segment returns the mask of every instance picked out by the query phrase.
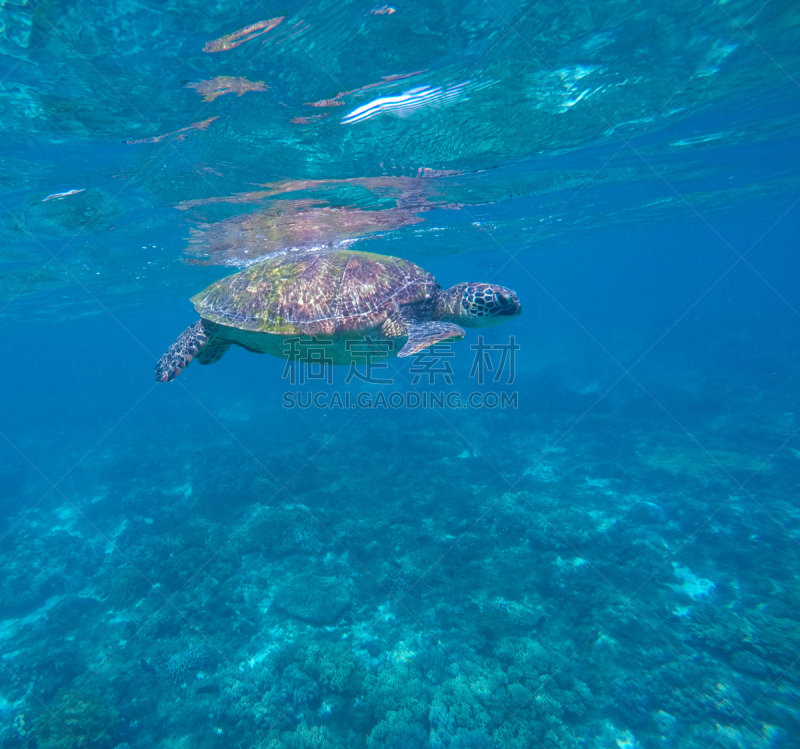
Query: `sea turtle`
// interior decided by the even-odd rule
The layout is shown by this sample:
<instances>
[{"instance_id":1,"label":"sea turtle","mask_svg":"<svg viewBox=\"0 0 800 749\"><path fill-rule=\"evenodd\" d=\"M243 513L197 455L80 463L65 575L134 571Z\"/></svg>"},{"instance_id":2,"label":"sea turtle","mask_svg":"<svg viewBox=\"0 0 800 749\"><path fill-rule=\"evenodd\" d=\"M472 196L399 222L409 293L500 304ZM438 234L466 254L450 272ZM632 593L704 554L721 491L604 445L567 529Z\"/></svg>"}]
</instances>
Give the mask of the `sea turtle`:
<instances>
[{"instance_id":1,"label":"sea turtle","mask_svg":"<svg viewBox=\"0 0 800 749\"><path fill-rule=\"evenodd\" d=\"M406 358L442 340L463 338L465 327L490 327L518 316L522 310L516 294L508 288L484 283L461 283L443 290L431 274L407 260L351 250L332 251L301 251L267 259L214 283L191 299L201 319L186 329L159 360L154 375L158 382L172 381L195 357L203 365L217 362L233 343L257 353L296 359L303 346L317 345L323 351L324 361L340 364L363 362L367 348L378 358L395 355Z\"/></svg>"}]
</instances>

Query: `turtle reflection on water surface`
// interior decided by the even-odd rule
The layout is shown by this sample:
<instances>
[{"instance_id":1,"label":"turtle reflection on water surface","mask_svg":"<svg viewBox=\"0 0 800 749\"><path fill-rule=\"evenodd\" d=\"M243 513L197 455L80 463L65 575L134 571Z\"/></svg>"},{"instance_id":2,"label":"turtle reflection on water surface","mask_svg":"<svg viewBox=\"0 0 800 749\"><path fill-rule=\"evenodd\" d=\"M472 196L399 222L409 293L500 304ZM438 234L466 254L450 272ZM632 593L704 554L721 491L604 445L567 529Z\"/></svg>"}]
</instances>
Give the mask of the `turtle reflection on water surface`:
<instances>
[{"instance_id":1,"label":"turtle reflection on water surface","mask_svg":"<svg viewBox=\"0 0 800 749\"><path fill-rule=\"evenodd\" d=\"M203 365L217 362L234 343L256 353L268 353L285 359L301 347L325 342L324 359L335 364L363 363L365 339L377 356L410 356L438 342L465 337L464 327L490 327L518 317L522 309L516 294L508 288L485 283L461 283L443 290L432 275L407 260L369 253L346 250L330 252L305 251L283 255L257 263L234 275L219 280L191 299L202 318L184 331L160 359L154 372L157 382L172 381L195 357Z\"/></svg>"}]
</instances>

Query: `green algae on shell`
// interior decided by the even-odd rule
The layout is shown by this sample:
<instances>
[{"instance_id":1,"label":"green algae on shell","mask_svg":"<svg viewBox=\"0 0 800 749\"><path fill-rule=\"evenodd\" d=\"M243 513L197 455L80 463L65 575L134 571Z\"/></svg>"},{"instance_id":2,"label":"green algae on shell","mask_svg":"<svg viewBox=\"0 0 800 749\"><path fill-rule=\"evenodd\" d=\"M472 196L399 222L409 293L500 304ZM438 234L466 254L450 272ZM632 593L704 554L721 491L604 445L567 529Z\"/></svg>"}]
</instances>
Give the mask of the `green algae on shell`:
<instances>
[{"instance_id":1,"label":"green algae on shell","mask_svg":"<svg viewBox=\"0 0 800 749\"><path fill-rule=\"evenodd\" d=\"M399 258L348 251L291 253L252 266L239 273L219 280L191 299L198 313L207 320L242 330L288 335L329 334L336 330L364 331L378 328L386 318L387 302L393 299L398 304L411 304L428 300L439 286L432 276L410 262ZM350 263L357 254L358 263Z\"/></svg>"}]
</instances>

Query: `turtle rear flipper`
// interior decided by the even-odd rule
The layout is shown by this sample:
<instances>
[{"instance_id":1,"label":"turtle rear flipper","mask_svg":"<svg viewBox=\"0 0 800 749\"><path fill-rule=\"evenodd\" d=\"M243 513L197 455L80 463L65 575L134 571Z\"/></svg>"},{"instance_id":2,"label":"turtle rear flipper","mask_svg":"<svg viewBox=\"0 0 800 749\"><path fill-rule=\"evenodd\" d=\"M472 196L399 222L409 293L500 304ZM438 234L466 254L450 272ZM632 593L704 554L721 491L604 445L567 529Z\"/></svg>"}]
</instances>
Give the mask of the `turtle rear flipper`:
<instances>
[{"instance_id":1,"label":"turtle rear flipper","mask_svg":"<svg viewBox=\"0 0 800 749\"><path fill-rule=\"evenodd\" d=\"M450 339L459 339L465 337L465 330L455 324L443 322L428 322L419 324L409 324L407 329L408 333L408 341L398 354L398 358L411 356L438 342Z\"/></svg>"},{"instance_id":2,"label":"turtle rear flipper","mask_svg":"<svg viewBox=\"0 0 800 749\"><path fill-rule=\"evenodd\" d=\"M215 338L205 345L195 357L200 365L206 365L216 363L225 354L232 344L231 342Z\"/></svg>"},{"instance_id":3,"label":"turtle rear flipper","mask_svg":"<svg viewBox=\"0 0 800 749\"><path fill-rule=\"evenodd\" d=\"M159 361L155 369L155 378L157 382L167 382L176 378L180 373L194 358L199 356L201 363L211 363L218 360L227 351L227 346L222 349L215 358L211 358L207 361L202 361L202 351L211 343L215 342L215 323L201 319L186 329L169 348ZM220 349L218 345L213 349Z\"/></svg>"}]
</instances>

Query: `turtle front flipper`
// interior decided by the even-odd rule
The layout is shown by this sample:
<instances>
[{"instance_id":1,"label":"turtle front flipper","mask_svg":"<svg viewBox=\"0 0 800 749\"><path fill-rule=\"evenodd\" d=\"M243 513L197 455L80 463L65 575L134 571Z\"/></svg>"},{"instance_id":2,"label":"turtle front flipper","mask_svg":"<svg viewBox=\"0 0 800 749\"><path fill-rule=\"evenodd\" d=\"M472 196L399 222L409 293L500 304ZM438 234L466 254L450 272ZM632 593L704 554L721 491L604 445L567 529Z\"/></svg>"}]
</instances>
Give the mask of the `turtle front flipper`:
<instances>
[{"instance_id":1,"label":"turtle front flipper","mask_svg":"<svg viewBox=\"0 0 800 749\"><path fill-rule=\"evenodd\" d=\"M459 339L465 337L465 330L455 324L442 322L428 322L417 324L409 324L407 329L408 341L398 354L398 358L411 356L438 342L450 339Z\"/></svg>"},{"instance_id":2,"label":"turtle front flipper","mask_svg":"<svg viewBox=\"0 0 800 749\"><path fill-rule=\"evenodd\" d=\"M196 357L200 356L201 363L211 363L218 360L228 347L214 346L213 355L205 358L201 353L208 345L215 343L216 324L205 319L201 319L186 329L169 348L159 361L155 369L155 378L157 382L166 382L174 380L187 365Z\"/></svg>"}]
</instances>

